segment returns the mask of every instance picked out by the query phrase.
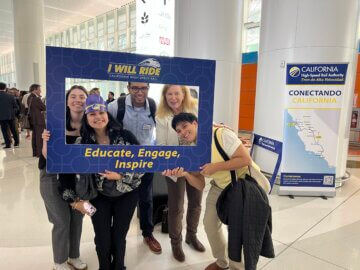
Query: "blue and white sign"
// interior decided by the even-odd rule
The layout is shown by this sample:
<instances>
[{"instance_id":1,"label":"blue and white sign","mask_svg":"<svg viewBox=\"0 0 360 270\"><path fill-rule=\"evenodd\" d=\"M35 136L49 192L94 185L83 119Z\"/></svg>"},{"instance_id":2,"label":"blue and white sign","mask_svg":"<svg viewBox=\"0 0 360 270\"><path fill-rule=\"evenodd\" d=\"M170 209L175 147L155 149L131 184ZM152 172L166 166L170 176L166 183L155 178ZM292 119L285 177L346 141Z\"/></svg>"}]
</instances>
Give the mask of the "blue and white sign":
<instances>
[{"instance_id":1,"label":"blue and white sign","mask_svg":"<svg viewBox=\"0 0 360 270\"><path fill-rule=\"evenodd\" d=\"M320 84L324 85L329 84L344 85L345 83L348 64L329 64L326 63L322 64L287 64L287 85L301 84L299 85L308 84L312 84L313 85Z\"/></svg>"},{"instance_id":2,"label":"blue and white sign","mask_svg":"<svg viewBox=\"0 0 360 270\"><path fill-rule=\"evenodd\" d=\"M215 74L215 61L172 57L165 57L114 52L52 47L46 47L47 111L47 128L51 133L51 139L48 143L47 166L47 171L51 173L87 173L102 172L106 170L114 171L149 172L163 171L168 168L183 167L189 171L199 171L199 167L204 164L210 162L211 156L211 141ZM123 146L117 145L95 145L65 144L65 128L66 124L65 111L65 81L69 78L122 81L129 82L146 82L151 84L170 84L190 86L196 86L199 90L198 136L196 146L167 146L129 145Z\"/></svg>"},{"instance_id":3,"label":"blue and white sign","mask_svg":"<svg viewBox=\"0 0 360 270\"><path fill-rule=\"evenodd\" d=\"M271 178L270 181L271 188L272 188L274 184L278 173L282 158L282 143L273 139L263 136L256 134L254 134L252 147L250 153L252 157L254 146L258 146L265 149L277 154L278 156L276 164Z\"/></svg>"},{"instance_id":4,"label":"blue and white sign","mask_svg":"<svg viewBox=\"0 0 360 270\"><path fill-rule=\"evenodd\" d=\"M288 187L311 187L326 188L330 191L328 194L334 195L337 154L338 133L340 116L344 92L344 85L346 81L346 73L348 64L330 64L321 63L317 64L288 64L286 77L287 85L286 102L284 116L284 130L283 161L282 165L280 194L284 194ZM299 195L304 195L311 194L311 190L307 189L303 194L299 190L294 194ZM326 195L320 192L319 194Z\"/></svg>"}]
</instances>

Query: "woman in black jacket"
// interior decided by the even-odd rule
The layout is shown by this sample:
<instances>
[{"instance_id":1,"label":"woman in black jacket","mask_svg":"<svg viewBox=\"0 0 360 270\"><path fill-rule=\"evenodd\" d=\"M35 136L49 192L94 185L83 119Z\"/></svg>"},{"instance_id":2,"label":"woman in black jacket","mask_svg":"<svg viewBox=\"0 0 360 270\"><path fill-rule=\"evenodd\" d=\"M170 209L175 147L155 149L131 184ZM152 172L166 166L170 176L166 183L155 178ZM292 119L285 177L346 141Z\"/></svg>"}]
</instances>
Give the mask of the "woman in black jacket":
<instances>
[{"instance_id":1,"label":"woman in black jacket","mask_svg":"<svg viewBox=\"0 0 360 270\"><path fill-rule=\"evenodd\" d=\"M84 188L87 190L86 183L92 180L97 192L97 196L89 201L97 209L96 213L92 216L92 221L95 233L95 242L99 263L100 270L118 270L127 269L124 265L124 261L126 245L126 237L132 217L134 213L138 200L138 187L141 181L141 174L135 173L118 173L110 171L88 175L82 174L78 176L77 190ZM101 96L95 95L89 95L86 101L85 110L81 132L81 138L78 138L77 143L84 144L125 145L130 145L139 144L136 138L131 132L124 130L120 124L115 121L107 111L107 107Z\"/></svg>"}]
</instances>

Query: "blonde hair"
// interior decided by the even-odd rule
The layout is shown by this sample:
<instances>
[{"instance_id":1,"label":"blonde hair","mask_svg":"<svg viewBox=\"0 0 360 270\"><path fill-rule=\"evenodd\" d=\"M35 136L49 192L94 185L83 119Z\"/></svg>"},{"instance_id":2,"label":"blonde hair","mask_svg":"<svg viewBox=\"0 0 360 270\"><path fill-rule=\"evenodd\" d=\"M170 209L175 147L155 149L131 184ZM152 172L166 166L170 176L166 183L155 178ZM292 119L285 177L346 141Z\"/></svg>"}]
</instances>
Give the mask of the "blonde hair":
<instances>
[{"instance_id":1,"label":"blonde hair","mask_svg":"<svg viewBox=\"0 0 360 270\"><path fill-rule=\"evenodd\" d=\"M197 111L197 107L198 103L197 99L193 98L190 93L190 91L188 87L183 85L178 85L181 89L184 95L184 98L182 102L182 112L192 112ZM156 116L160 118L164 118L168 115L173 114L172 110L168 105L166 101L166 94L170 87L175 86L171 84L165 84L163 88L159 105L157 109Z\"/></svg>"}]
</instances>

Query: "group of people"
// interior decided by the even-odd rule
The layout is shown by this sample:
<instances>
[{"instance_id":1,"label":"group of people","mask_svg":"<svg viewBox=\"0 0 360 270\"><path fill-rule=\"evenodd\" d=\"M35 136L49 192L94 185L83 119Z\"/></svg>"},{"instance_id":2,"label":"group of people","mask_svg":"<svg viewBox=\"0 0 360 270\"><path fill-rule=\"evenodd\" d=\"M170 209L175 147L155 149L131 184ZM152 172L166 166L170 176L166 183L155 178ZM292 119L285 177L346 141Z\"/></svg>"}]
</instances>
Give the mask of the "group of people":
<instances>
[{"instance_id":1,"label":"group of people","mask_svg":"<svg viewBox=\"0 0 360 270\"><path fill-rule=\"evenodd\" d=\"M41 97L41 87L37 84L32 84L29 89L29 91L19 91L18 89L14 88L7 89L6 84L1 82L0 83L0 121L2 133L4 140L4 149L12 149L12 142L14 141L13 148L18 148L20 144L19 137L19 133L24 130L26 130L26 138L30 138L30 134L32 129L32 149L34 157L40 157L42 146L42 140L41 135L45 127L45 115L46 107ZM25 127L23 122L29 118L31 127Z\"/></svg>"},{"instance_id":2,"label":"group of people","mask_svg":"<svg viewBox=\"0 0 360 270\"><path fill-rule=\"evenodd\" d=\"M39 161L40 177L40 191L46 207L49 221L53 224L52 241L55 270L68 270L70 265L76 269L86 269L87 265L81 260L79 250L83 215L89 213L88 205L92 205L98 210L90 217L94 228L96 249L100 270L115 270L126 269L125 262L126 236L137 204L139 205L140 223L144 242L152 252L158 254L162 252L161 244L154 238L152 191L153 173L120 173L108 171L91 174L50 174L46 172L47 143L51 138L51 131L45 129L42 135L43 143ZM107 103L96 93L88 94L85 88L79 85L72 86L66 93L66 143L117 145L195 145L197 138L197 124L198 105L197 100L192 97L188 88L180 85L164 85L159 106L148 96L150 84L140 82L128 82L129 94ZM201 253L206 249L196 236L200 217L203 189L205 185L205 176L213 179L211 189L207 198L204 221L205 229L213 255L216 261L208 266L205 270L229 269L243 269L243 264L229 260L227 253L227 245L215 207L217 198L221 192L231 181L229 170L237 170L239 177L246 174L250 168L259 169L252 161L248 152L234 132L224 127L218 127L220 144L231 160L225 161L212 145L212 163L202 165L201 171L189 173L182 168L173 168L163 172L168 188L168 227L173 257L180 262L186 261L182 245L182 222L184 211L184 197L186 191L188 200L185 242ZM89 184L96 188L95 194L85 196ZM261 183L264 190L269 192L269 185L267 180Z\"/></svg>"}]
</instances>

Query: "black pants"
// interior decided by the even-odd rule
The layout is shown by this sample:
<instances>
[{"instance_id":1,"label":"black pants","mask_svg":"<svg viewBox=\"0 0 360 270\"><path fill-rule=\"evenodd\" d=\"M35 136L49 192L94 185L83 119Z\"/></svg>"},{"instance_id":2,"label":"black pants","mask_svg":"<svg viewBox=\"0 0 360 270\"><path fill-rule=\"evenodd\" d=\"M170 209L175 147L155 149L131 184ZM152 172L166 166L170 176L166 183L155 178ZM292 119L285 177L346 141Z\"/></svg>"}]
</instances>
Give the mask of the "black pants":
<instances>
[{"instance_id":1,"label":"black pants","mask_svg":"<svg viewBox=\"0 0 360 270\"><path fill-rule=\"evenodd\" d=\"M98 257L100 270L125 270L124 262L126 246L126 237L132 217L134 213L138 200L138 191L137 189L118 197L109 197L99 194L91 203L97 208L97 212L92 217L92 221L95 233L95 240L96 250Z\"/></svg>"},{"instance_id":2,"label":"black pants","mask_svg":"<svg viewBox=\"0 0 360 270\"><path fill-rule=\"evenodd\" d=\"M6 147L10 147L11 145L11 139L9 136L8 132L8 128L9 128L14 138L15 144L15 145L19 145L19 136L15 126L15 121L14 119L12 120L1 120L0 123L3 136L5 141Z\"/></svg>"},{"instance_id":3,"label":"black pants","mask_svg":"<svg viewBox=\"0 0 360 270\"><path fill-rule=\"evenodd\" d=\"M33 125L32 140L32 142L33 156L40 157L42 152L42 146L43 144L42 135L43 130L44 132L45 126L41 125Z\"/></svg>"},{"instance_id":4,"label":"black pants","mask_svg":"<svg viewBox=\"0 0 360 270\"><path fill-rule=\"evenodd\" d=\"M146 173L142 176L141 181L141 183L138 189L139 189L139 199L140 221L140 227L142 231L142 235L145 237L151 236L154 228L153 221L153 178L154 174L152 173Z\"/></svg>"}]
</instances>

